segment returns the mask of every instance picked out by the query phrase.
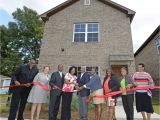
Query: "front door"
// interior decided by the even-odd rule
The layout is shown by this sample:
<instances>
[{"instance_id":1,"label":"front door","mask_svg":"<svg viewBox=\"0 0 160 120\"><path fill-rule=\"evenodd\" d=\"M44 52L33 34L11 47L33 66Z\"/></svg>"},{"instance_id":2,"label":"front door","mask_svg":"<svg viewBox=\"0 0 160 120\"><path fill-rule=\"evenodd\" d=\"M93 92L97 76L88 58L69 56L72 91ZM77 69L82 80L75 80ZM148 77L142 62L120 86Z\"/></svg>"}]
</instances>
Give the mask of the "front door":
<instances>
[{"instance_id":1,"label":"front door","mask_svg":"<svg viewBox=\"0 0 160 120\"><path fill-rule=\"evenodd\" d=\"M123 67L126 67L128 72L128 66L126 65L111 65L112 72L120 79L121 75L120 69Z\"/></svg>"}]
</instances>

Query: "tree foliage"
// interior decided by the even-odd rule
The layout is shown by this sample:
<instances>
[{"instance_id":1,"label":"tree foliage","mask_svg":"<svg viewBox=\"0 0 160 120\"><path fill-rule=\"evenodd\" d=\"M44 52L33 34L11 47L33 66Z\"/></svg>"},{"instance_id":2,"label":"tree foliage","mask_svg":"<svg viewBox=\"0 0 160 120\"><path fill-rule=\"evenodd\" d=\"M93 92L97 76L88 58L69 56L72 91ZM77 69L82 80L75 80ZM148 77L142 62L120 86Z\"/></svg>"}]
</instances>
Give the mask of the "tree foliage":
<instances>
[{"instance_id":1,"label":"tree foliage","mask_svg":"<svg viewBox=\"0 0 160 120\"><path fill-rule=\"evenodd\" d=\"M0 67L1 71L1 74L11 76L12 73L18 65L23 63L24 61L29 59L32 58L38 59L39 57L40 48L43 31L43 22L44 21L40 20L39 16L36 11L33 10L24 6L23 9L18 8L16 11L12 13L13 17L15 21L13 22L9 22L7 27L3 26L0 26L0 30L1 44L0 42L1 48L1 63Z\"/></svg>"}]
</instances>

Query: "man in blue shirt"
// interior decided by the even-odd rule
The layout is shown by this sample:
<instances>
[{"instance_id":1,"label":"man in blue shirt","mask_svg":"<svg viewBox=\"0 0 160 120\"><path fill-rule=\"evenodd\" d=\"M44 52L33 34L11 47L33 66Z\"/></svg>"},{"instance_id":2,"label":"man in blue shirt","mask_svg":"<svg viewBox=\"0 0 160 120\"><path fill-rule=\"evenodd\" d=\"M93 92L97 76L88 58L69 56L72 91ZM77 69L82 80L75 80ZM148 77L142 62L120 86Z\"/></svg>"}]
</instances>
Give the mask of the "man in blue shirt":
<instances>
[{"instance_id":1,"label":"man in blue shirt","mask_svg":"<svg viewBox=\"0 0 160 120\"><path fill-rule=\"evenodd\" d=\"M89 119L87 118L88 110L88 102L87 104L86 99L89 95L90 94L90 90L85 88L83 89L78 92L79 100L79 106L80 120L85 120ZM79 86L80 87L84 85L90 80L90 76L86 71L86 67L85 66L81 66L81 74L78 76L77 81L77 82Z\"/></svg>"}]
</instances>

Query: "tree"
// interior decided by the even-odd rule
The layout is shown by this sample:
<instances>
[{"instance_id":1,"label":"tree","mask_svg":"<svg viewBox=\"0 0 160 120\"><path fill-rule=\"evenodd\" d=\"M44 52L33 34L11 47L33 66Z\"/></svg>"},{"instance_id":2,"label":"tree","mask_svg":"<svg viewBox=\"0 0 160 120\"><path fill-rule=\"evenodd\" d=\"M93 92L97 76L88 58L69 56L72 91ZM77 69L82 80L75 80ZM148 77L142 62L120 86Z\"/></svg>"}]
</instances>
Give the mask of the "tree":
<instances>
[{"instance_id":1,"label":"tree","mask_svg":"<svg viewBox=\"0 0 160 120\"><path fill-rule=\"evenodd\" d=\"M8 76L11 76L12 72L14 71L17 66L18 65L22 63L22 61L19 53L18 53L13 49L9 46L11 42L10 40L9 31L5 26L0 26L0 30L1 42L0 47L1 45L1 56L0 61L1 59L0 70L1 74Z\"/></svg>"},{"instance_id":2,"label":"tree","mask_svg":"<svg viewBox=\"0 0 160 120\"><path fill-rule=\"evenodd\" d=\"M29 60L27 59L33 58L38 59L39 57L40 48L43 31L43 25L44 27L42 20L40 20L39 16L36 11L35 11L24 6L23 9L18 8L12 15L15 20L15 22L10 22L8 23L8 27L2 26L0 26L0 32L1 44L0 42L1 50L1 62L0 67L1 71L0 72L1 74L11 76L16 67L24 62L24 60Z\"/></svg>"},{"instance_id":3,"label":"tree","mask_svg":"<svg viewBox=\"0 0 160 120\"><path fill-rule=\"evenodd\" d=\"M24 59L33 58L37 59L39 58L40 46L43 33L43 24L42 20L40 20L39 16L36 11L35 11L24 6L23 9L18 8L18 9L12 14L14 19L16 20L15 25L10 25L9 30L13 32L11 34L12 38L13 42L12 42L11 46L18 51L21 52L22 55Z\"/></svg>"}]
</instances>

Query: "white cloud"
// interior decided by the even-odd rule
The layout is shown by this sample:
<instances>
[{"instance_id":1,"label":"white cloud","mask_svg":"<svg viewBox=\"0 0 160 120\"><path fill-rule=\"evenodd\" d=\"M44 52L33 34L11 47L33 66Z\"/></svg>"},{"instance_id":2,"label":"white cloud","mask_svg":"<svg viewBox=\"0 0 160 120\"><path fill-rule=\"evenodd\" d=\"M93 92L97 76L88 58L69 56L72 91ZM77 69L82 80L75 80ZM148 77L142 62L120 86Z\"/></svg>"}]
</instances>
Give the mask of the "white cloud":
<instances>
[{"instance_id":1,"label":"white cloud","mask_svg":"<svg viewBox=\"0 0 160 120\"><path fill-rule=\"evenodd\" d=\"M145 41L156 28L160 23L160 9L159 11L160 0L112 0L114 1L135 11L136 11L136 14L132 23L132 34L134 49L135 52L141 44ZM30 8L35 10L40 14L52 8L65 1L67 0L0 0L0 9L2 9L6 11L11 15L12 12L16 10L16 8L22 8L24 5Z\"/></svg>"}]
</instances>

